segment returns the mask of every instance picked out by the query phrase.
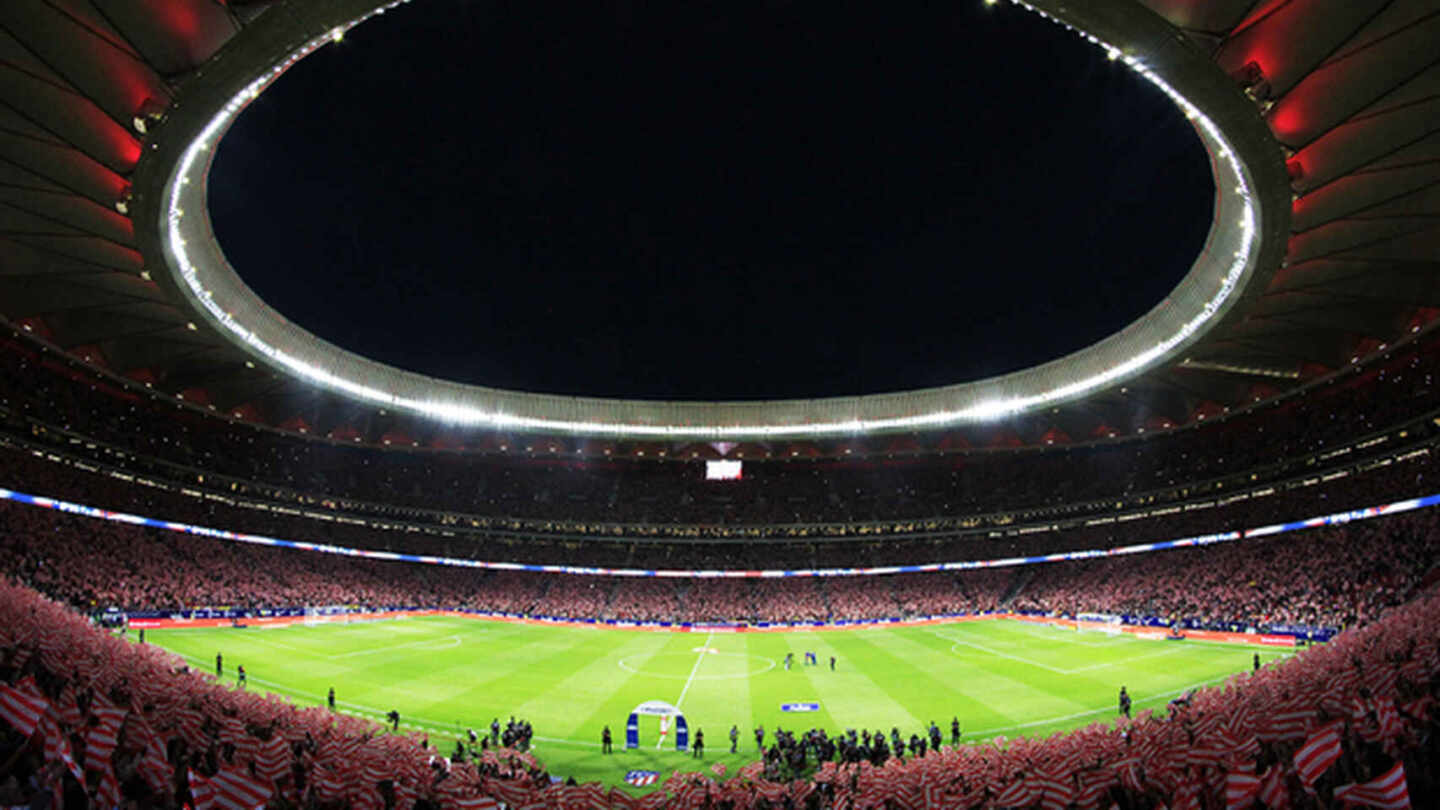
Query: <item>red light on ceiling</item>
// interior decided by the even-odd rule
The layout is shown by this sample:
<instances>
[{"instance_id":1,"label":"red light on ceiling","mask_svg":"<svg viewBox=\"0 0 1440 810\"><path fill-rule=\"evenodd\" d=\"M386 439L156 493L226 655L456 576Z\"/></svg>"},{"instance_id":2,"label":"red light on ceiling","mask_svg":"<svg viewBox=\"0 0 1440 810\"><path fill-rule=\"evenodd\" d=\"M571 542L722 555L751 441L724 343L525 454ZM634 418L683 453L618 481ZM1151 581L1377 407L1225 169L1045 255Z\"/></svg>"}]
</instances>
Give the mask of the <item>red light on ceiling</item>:
<instances>
[{"instance_id":1,"label":"red light on ceiling","mask_svg":"<svg viewBox=\"0 0 1440 810\"><path fill-rule=\"evenodd\" d=\"M1278 104L1269 116L1269 121L1272 131L1280 142L1292 142L1301 132L1305 126L1304 118L1300 100L1293 97L1287 97Z\"/></svg>"}]
</instances>

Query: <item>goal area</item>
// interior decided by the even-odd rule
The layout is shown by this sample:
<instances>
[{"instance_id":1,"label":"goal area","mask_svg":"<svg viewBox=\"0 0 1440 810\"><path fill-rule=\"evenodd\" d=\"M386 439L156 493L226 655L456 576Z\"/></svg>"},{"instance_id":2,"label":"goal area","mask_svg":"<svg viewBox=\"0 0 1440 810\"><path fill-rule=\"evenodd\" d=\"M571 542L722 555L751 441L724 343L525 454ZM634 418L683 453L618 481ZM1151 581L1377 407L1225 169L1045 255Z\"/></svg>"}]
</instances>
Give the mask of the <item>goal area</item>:
<instances>
[{"instance_id":1,"label":"goal area","mask_svg":"<svg viewBox=\"0 0 1440 810\"><path fill-rule=\"evenodd\" d=\"M306 606L304 612L304 625L313 626L332 623L350 623L350 610L347 606L339 605L327 605L323 606Z\"/></svg>"},{"instance_id":2,"label":"goal area","mask_svg":"<svg viewBox=\"0 0 1440 810\"><path fill-rule=\"evenodd\" d=\"M1075 625L1078 632L1101 633L1112 636L1122 635L1123 629L1123 619L1120 615L1097 613L1081 613L1076 616Z\"/></svg>"}]
</instances>

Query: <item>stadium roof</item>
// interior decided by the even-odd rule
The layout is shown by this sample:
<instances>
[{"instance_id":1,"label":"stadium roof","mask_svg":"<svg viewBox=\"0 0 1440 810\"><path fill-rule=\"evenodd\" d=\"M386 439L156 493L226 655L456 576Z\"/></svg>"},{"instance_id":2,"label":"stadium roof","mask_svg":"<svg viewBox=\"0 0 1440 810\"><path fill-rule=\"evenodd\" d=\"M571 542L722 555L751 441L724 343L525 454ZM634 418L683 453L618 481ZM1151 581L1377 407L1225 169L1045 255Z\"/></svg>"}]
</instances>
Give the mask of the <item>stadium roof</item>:
<instances>
[{"instance_id":1,"label":"stadium roof","mask_svg":"<svg viewBox=\"0 0 1440 810\"><path fill-rule=\"evenodd\" d=\"M1061 17L1176 93L1216 161L1218 215L1205 251L1170 298L1125 331L1072 357L990 381L879 397L775 403L651 403L526 395L452 386L347 356L283 322L240 285L214 245L203 204L205 142L223 132L227 105L236 110L277 65L323 43L375 9L375 0L313 0L303 3L220 3L208 0L59 0L0 6L0 309L7 319L85 361L167 396L254 423L364 439L403 436L437 446L465 444L464 433L445 423L656 440L791 439L901 430L945 437L968 423L1004 420L1004 444L1066 442L1184 424L1284 392L1402 339L1434 317L1440 164L1440 73L1432 44L1440 39L1440 1L1353 3L1340 0L1219 0L1212 2L1105 0L1075 11L1037 0L1030 9Z\"/></svg>"}]
</instances>

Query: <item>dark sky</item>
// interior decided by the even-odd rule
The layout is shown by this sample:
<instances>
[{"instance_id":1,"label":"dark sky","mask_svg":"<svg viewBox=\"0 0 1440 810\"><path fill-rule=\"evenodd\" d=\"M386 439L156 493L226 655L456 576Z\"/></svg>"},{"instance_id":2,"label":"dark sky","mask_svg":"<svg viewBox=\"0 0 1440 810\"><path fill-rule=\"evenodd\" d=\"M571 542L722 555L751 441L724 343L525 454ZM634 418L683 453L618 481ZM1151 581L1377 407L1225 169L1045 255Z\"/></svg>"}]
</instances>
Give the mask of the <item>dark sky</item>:
<instances>
[{"instance_id":1,"label":"dark sky","mask_svg":"<svg viewBox=\"0 0 1440 810\"><path fill-rule=\"evenodd\" d=\"M532 391L687 399L827 396L946 384L1013 370L1085 347L1157 304L1187 270L1208 231L1213 194L1207 159L1186 120L1160 93L1072 33L1009 5L800 2L505 4L459 0L416 0L350 32L292 69L243 114L221 145L211 177L211 209L222 246L247 283L286 316L341 346L405 368L464 381Z\"/></svg>"}]
</instances>

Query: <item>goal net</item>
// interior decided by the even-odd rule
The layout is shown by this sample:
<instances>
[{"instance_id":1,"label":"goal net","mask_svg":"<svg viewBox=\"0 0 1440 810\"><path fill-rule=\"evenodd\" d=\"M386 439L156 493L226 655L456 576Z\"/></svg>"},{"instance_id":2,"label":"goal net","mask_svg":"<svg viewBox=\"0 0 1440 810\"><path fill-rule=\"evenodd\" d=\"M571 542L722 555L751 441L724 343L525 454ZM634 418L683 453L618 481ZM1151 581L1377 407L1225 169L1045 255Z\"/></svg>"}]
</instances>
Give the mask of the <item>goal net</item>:
<instances>
[{"instance_id":1,"label":"goal net","mask_svg":"<svg viewBox=\"0 0 1440 810\"><path fill-rule=\"evenodd\" d=\"M1081 613L1076 616L1076 629L1080 632L1097 632L1113 636L1119 636L1122 632L1122 619L1119 615L1096 613Z\"/></svg>"},{"instance_id":2,"label":"goal net","mask_svg":"<svg viewBox=\"0 0 1440 810\"><path fill-rule=\"evenodd\" d=\"M327 606L306 606L304 616L304 625L311 626L329 623L348 623L349 617L349 611L345 606L335 605Z\"/></svg>"}]
</instances>

